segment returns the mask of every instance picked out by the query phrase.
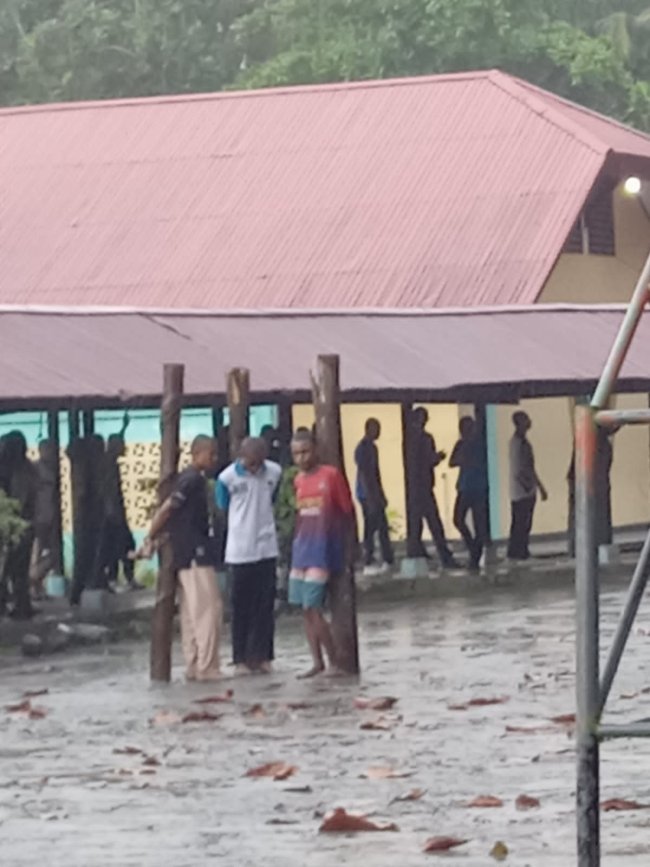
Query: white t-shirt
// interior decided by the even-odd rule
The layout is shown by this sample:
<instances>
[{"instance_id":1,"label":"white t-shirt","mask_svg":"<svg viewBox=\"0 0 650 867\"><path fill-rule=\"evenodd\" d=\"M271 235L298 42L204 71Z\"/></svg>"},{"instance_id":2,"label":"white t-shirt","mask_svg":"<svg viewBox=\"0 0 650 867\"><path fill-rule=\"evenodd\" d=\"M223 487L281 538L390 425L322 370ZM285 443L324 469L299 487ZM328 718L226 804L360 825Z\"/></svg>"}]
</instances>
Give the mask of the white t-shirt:
<instances>
[{"instance_id":1,"label":"white t-shirt","mask_svg":"<svg viewBox=\"0 0 650 867\"><path fill-rule=\"evenodd\" d=\"M225 558L227 563L233 565L251 563L278 557L278 546L273 507L273 501L282 473L281 466L268 460L257 473L252 474L245 469L239 460L227 467L219 476L216 488L217 505L228 513L228 526Z\"/></svg>"}]
</instances>

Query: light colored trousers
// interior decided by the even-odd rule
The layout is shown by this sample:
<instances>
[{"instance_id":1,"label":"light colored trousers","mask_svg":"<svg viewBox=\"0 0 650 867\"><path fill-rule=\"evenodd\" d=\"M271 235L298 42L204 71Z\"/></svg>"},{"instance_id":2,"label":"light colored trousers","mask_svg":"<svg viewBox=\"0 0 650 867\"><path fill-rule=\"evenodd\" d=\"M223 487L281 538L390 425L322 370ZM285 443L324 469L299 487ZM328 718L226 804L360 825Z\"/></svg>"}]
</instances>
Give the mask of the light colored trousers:
<instances>
[{"instance_id":1,"label":"light colored trousers","mask_svg":"<svg viewBox=\"0 0 650 867\"><path fill-rule=\"evenodd\" d=\"M189 680L209 680L218 677L220 673L219 647L222 622L222 602L215 568L193 564L190 568L178 571L182 647L186 666L186 675Z\"/></svg>"}]
</instances>

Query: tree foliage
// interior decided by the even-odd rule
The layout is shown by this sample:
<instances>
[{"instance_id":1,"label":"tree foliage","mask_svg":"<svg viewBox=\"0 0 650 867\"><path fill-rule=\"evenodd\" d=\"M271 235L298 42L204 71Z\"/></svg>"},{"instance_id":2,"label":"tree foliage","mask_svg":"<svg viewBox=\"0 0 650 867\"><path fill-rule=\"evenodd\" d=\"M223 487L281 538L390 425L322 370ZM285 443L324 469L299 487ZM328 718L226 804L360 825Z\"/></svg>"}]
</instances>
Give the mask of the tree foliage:
<instances>
[{"instance_id":1,"label":"tree foliage","mask_svg":"<svg viewBox=\"0 0 650 867\"><path fill-rule=\"evenodd\" d=\"M236 86L250 87L409 75L497 67L650 130L650 0L368 0L2 0L0 7L0 101L5 104L216 90Z\"/></svg>"}]
</instances>

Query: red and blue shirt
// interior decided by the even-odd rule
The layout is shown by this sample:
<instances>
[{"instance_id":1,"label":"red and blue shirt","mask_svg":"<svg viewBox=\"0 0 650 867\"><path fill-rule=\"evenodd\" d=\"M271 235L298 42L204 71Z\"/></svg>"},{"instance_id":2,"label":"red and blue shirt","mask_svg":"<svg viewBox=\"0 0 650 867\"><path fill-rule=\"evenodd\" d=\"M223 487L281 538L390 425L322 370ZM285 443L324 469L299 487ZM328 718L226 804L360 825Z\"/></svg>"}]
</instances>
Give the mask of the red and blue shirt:
<instances>
[{"instance_id":1,"label":"red and blue shirt","mask_svg":"<svg viewBox=\"0 0 650 867\"><path fill-rule=\"evenodd\" d=\"M344 568L346 535L348 523L353 513L353 506L350 492L346 479L338 469L329 465L320 465L309 473L300 472L294 482L296 497L296 525L292 555L292 568L298 570L318 569L330 574L339 572Z\"/></svg>"}]
</instances>

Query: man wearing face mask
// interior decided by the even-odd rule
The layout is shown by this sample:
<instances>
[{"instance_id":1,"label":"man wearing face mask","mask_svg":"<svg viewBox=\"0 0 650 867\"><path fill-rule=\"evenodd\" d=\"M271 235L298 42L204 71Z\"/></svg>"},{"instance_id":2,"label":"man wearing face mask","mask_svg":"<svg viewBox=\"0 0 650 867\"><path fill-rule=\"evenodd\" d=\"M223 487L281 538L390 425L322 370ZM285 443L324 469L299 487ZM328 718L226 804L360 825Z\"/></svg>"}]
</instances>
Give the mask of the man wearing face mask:
<instances>
[{"instance_id":1,"label":"man wearing face mask","mask_svg":"<svg viewBox=\"0 0 650 867\"><path fill-rule=\"evenodd\" d=\"M267 459L267 445L262 438L249 437L242 442L239 458L219 475L216 488L217 506L227 513L226 561L232 571L232 631L233 659L238 674L248 674L253 672L270 673L274 654L274 609L276 590L276 564L278 549L273 503L282 473L281 466Z\"/></svg>"}]
</instances>

